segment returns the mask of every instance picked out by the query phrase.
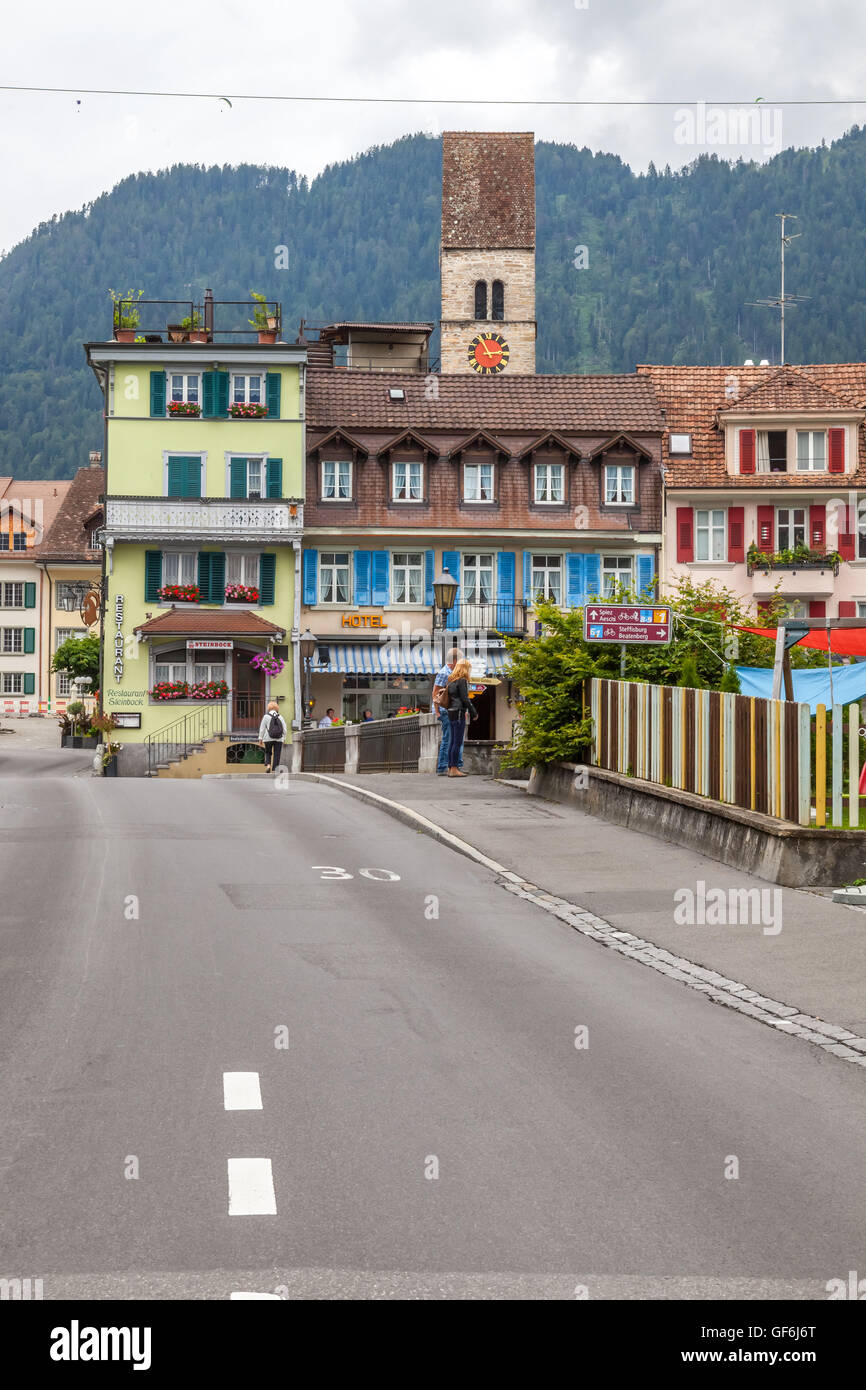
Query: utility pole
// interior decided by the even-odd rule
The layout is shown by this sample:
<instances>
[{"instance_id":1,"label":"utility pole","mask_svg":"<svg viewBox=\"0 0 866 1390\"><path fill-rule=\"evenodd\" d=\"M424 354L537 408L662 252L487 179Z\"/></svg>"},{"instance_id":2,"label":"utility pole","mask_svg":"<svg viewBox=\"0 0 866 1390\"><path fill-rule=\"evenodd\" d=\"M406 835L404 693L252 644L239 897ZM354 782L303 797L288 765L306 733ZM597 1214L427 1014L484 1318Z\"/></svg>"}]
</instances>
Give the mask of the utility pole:
<instances>
[{"instance_id":1,"label":"utility pole","mask_svg":"<svg viewBox=\"0 0 866 1390\"><path fill-rule=\"evenodd\" d=\"M780 220L780 248L781 274L780 293L778 297L748 302L754 306L777 308L780 312L780 321L781 349L780 366L786 362L785 324L785 315L786 305L798 303L811 297L786 293L785 284L785 251L792 241L802 235L802 233L786 233L786 221L798 220L797 215L782 212L775 214Z\"/></svg>"}]
</instances>

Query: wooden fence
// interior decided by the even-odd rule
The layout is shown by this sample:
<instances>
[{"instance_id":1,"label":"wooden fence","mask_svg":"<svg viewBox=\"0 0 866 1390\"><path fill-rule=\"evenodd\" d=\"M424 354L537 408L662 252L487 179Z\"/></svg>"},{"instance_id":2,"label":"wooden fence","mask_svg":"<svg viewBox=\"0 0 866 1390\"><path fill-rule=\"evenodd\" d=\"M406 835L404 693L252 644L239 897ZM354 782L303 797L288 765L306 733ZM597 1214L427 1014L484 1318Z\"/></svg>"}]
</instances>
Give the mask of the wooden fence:
<instances>
[{"instance_id":1,"label":"wooden fence","mask_svg":"<svg viewBox=\"0 0 866 1390\"><path fill-rule=\"evenodd\" d=\"M853 829L859 827L859 785L863 748L860 733L860 706L833 705L829 715L822 705L813 717L808 705L712 691L596 679L588 682L594 737L591 761L594 765L806 826L813 824L826 827L828 804L834 828L848 823Z\"/></svg>"}]
</instances>

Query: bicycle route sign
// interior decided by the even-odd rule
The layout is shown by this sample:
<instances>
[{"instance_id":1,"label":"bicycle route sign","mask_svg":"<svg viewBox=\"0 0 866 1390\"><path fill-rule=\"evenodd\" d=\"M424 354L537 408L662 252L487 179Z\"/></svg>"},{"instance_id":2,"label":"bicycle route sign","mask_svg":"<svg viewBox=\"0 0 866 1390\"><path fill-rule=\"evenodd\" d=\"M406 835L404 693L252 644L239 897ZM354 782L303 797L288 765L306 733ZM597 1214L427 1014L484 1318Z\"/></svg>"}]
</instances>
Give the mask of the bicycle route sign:
<instances>
[{"instance_id":1,"label":"bicycle route sign","mask_svg":"<svg viewBox=\"0 0 866 1390\"><path fill-rule=\"evenodd\" d=\"M669 644L671 640L671 610L667 607L631 605L608 605L587 603L584 610L584 638L589 643L642 644Z\"/></svg>"}]
</instances>

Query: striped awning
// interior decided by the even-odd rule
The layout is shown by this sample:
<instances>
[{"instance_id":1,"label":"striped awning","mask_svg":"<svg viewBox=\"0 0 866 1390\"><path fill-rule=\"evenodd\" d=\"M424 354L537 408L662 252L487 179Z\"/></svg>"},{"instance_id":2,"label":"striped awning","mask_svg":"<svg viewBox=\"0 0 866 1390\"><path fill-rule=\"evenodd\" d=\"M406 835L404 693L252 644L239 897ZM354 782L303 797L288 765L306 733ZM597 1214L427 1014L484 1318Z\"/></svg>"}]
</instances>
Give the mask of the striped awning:
<instances>
[{"instance_id":1,"label":"striped awning","mask_svg":"<svg viewBox=\"0 0 866 1390\"><path fill-rule=\"evenodd\" d=\"M387 643L381 645L332 643L319 639L319 649L326 648L329 656L327 664L313 664L313 672L334 672L342 674L396 675L433 676L441 664L428 644L420 644L413 648ZM486 675L500 675L504 673L506 657L504 648L489 648L486 654Z\"/></svg>"}]
</instances>

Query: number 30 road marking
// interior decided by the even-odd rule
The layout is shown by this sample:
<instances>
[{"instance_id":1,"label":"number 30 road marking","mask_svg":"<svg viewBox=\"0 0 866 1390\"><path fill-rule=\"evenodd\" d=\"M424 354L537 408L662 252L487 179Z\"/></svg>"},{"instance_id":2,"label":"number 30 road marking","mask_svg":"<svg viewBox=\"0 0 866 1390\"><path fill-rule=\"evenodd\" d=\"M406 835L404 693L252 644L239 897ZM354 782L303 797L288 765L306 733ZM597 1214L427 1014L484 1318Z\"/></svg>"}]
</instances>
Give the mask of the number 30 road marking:
<instances>
[{"instance_id":1,"label":"number 30 road marking","mask_svg":"<svg viewBox=\"0 0 866 1390\"><path fill-rule=\"evenodd\" d=\"M326 881L345 881L353 878L353 874L338 866L313 865L313 869L321 871L320 878ZM400 875L388 869L380 868L362 868L357 871L361 876L376 881L400 881Z\"/></svg>"}]
</instances>

